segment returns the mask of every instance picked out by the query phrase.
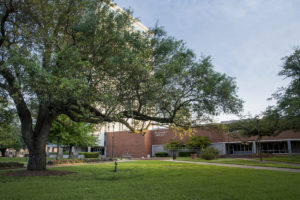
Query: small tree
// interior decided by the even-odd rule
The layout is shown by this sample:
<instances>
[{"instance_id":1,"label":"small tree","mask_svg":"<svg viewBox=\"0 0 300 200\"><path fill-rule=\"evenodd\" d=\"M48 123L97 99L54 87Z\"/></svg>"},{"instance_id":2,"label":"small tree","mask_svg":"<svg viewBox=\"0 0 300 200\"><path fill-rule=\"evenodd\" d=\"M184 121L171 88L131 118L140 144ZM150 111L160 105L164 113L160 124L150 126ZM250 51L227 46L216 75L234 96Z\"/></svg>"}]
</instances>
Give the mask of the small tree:
<instances>
[{"instance_id":1,"label":"small tree","mask_svg":"<svg viewBox=\"0 0 300 200\"><path fill-rule=\"evenodd\" d=\"M15 113L13 109L10 109L8 102L6 102L1 96L0 99L0 150L3 158L4 156L5 158L5 153L7 148L11 148L16 150L16 154L24 145L21 135L20 129L17 122Z\"/></svg>"},{"instance_id":2,"label":"small tree","mask_svg":"<svg viewBox=\"0 0 300 200\"><path fill-rule=\"evenodd\" d=\"M69 147L69 158L73 157L72 156L72 147L75 146L79 146L83 147L94 146L96 142L96 138L92 135L89 134L94 130L94 126L90 124L81 122L75 122L65 115L62 115L58 117L58 118L54 123L50 131L49 140L49 141L54 143L57 144L58 149L57 154L57 160L59 156L59 147L61 144L70 146Z\"/></svg>"},{"instance_id":3,"label":"small tree","mask_svg":"<svg viewBox=\"0 0 300 200\"><path fill-rule=\"evenodd\" d=\"M274 136L278 134L279 133L279 129L278 124L279 116L275 113L277 112L272 112L272 110L267 110L262 118L260 118L257 116L253 118L243 119L227 125L228 130L231 132L238 132L243 136L251 137L252 136L256 137L258 145L257 152L260 158L261 163L263 160L262 155L262 151L261 140L263 136Z\"/></svg>"},{"instance_id":4,"label":"small tree","mask_svg":"<svg viewBox=\"0 0 300 200\"><path fill-rule=\"evenodd\" d=\"M5 156L6 149L11 148L16 150L16 154L24 145L24 144L22 140L20 131L18 127L13 125L14 124L8 124L8 125L4 127L0 127L0 150L2 154L2 157L6 157Z\"/></svg>"},{"instance_id":5,"label":"small tree","mask_svg":"<svg viewBox=\"0 0 300 200\"><path fill-rule=\"evenodd\" d=\"M199 157L201 150L202 152L202 149L206 147L206 146L210 144L210 142L208 138L209 137L203 136L193 136L189 138L187 143L186 144L186 148L196 150Z\"/></svg>"},{"instance_id":6,"label":"small tree","mask_svg":"<svg viewBox=\"0 0 300 200\"><path fill-rule=\"evenodd\" d=\"M183 142L178 140L170 140L169 142L164 145L164 149L165 149L171 152L173 159L174 161L176 158L176 154L179 149L183 146Z\"/></svg>"}]
</instances>

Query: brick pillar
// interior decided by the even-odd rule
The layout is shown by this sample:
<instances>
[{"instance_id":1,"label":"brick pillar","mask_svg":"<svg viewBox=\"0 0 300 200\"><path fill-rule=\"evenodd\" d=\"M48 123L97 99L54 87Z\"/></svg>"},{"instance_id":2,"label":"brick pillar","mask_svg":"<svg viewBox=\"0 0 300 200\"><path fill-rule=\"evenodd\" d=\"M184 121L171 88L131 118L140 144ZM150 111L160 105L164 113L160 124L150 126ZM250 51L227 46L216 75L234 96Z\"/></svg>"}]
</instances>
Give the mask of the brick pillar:
<instances>
[{"instance_id":1,"label":"brick pillar","mask_svg":"<svg viewBox=\"0 0 300 200\"><path fill-rule=\"evenodd\" d=\"M145 155L143 156L147 157L148 153L151 157L152 155L152 135L150 131L147 131L145 135L144 136L144 153Z\"/></svg>"}]
</instances>

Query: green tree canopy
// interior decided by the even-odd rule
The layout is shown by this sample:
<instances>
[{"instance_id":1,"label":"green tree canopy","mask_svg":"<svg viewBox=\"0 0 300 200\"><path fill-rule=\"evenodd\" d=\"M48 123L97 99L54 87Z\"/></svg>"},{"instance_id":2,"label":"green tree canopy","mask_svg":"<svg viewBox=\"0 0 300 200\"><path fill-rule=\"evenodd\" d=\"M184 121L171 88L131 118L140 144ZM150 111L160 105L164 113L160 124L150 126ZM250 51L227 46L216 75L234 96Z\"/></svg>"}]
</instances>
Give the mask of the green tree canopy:
<instances>
[{"instance_id":1,"label":"green tree canopy","mask_svg":"<svg viewBox=\"0 0 300 200\"><path fill-rule=\"evenodd\" d=\"M54 122L50 130L48 141L52 143L59 145L57 146L64 145L68 145L69 147L69 156L72 157L72 153L71 153L73 145L74 146L78 146L82 147L95 146L95 145L97 138L91 134L94 130L94 125L88 123L82 122L75 122L71 120L68 116L64 115L60 115ZM59 155L59 150L57 152Z\"/></svg>"},{"instance_id":2,"label":"green tree canopy","mask_svg":"<svg viewBox=\"0 0 300 200\"><path fill-rule=\"evenodd\" d=\"M209 137L203 136L190 136L186 144L186 148L191 149L193 149L200 150L204 148L208 145L210 144L210 142L208 138Z\"/></svg>"},{"instance_id":3,"label":"green tree canopy","mask_svg":"<svg viewBox=\"0 0 300 200\"><path fill-rule=\"evenodd\" d=\"M252 137L252 136L256 137L256 139L259 145L258 146L258 151L260 158L261 162L262 160L261 140L263 136L273 136L277 135L280 131L279 123L280 119L280 117L277 112L276 112L270 108L266 110L261 118L258 117L260 116L252 117L248 117L247 119L243 119L235 121L229 124L226 124L226 130L232 133L235 133L234 137Z\"/></svg>"},{"instance_id":4,"label":"green tree canopy","mask_svg":"<svg viewBox=\"0 0 300 200\"><path fill-rule=\"evenodd\" d=\"M0 93L15 105L21 124L22 135L30 151L28 169L33 170L40 170L46 168L45 149L48 135L53 123L58 116L64 114L74 121L79 122L99 123L104 122L116 122L124 124L133 132L138 128L132 122L147 121L154 121L165 124L175 124L179 126L189 126L223 112L228 113L237 113L241 110L242 102L236 95L237 88L234 79L214 70L210 56L197 59L193 51L187 48L184 43L166 35L162 30L157 28L148 32L141 32L134 29L134 20L129 11L119 12L112 9L110 1L78 0L44 1L28 0L24 1L14 0L5 0L0 6L0 19L1 23L0 40Z\"/></svg>"},{"instance_id":5,"label":"green tree canopy","mask_svg":"<svg viewBox=\"0 0 300 200\"><path fill-rule=\"evenodd\" d=\"M300 50L298 47L292 54L283 58L283 63L282 70L278 73L285 78L290 80L289 86L280 88L277 92L273 94L272 98L277 100L277 105L269 108L273 113L276 112L280 117L278 126L281 130L286 129L290 129L299 130L300 128L300 71Z\"/></svg>"},{"instance_id":6,"label":"green tree canopy","mask_svg":"<svg viewBox=\"0 0 300 200\"><path fill-rule=\"evenodd\" d=\"M182 148L184 144L183 143L182 141L178 140L172 140L168 141L164 146L164 149L169 150L177 150Z\"/></svg>"},{"instance_id":7,"label":"green tree canopy","mask_svg":"<svg viewBox=\"0 0 300 200\"><path fill-rule=\"evenodd\" d=\"M51 128L48 140L53 143L57 143L57 139L60 138L61 140L61 144L64 145L78 146L83 147L94 146L96 142L96 138L92 135L91 134L94 130L94 126L91 124L86 123L82 122L75 122L65 115L61 115L56 119Z\"/></svg>"}]
</instances>

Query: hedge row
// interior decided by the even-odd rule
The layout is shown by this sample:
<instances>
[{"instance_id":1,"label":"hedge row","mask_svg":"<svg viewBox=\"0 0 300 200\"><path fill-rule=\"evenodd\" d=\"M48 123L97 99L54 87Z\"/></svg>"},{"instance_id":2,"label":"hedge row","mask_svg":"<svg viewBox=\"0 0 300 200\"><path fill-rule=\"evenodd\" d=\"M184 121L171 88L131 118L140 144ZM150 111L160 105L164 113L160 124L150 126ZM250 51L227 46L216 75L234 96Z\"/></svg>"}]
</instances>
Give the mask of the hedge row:
<instances>
[{"instance_id":1,"label":"hedge row","mask_svg":"<svg viewBox=\"0 0 300 200\"><path fill-rule=\"evenodd\" d=\"M159 157L168 157L168 153L166 152L158 152L154 154L156 155L154 156Z\"/></svg>"},{"instance_id":2,"label":"hedge row","mask_svg":"<svg viewBox=\"0 0 300 200\"><path fill-rule=\"evenodd\" d=\"M99 153L97 152L80 152L79 155L84 155L86 159L87 158L98 158L99 157Z\"/></svg>"},{"instance_id":3,"label":"hedge row","mask_svg":"<svg viewBox=\"0 0 300 200\"><path fill-rule=\"evenodd\" d=\"M191 155L192 154L196 154L196 152L179 152L179 157L190 157Z\"/></svg>"},{"instance_id":4,"label":"hedge row","mask_svg":"<svg viewBox=\"0 0 300 200\"><path fill-rule=\"evenodd\" d=\"M48 163L46 164L51 165L65 164L80 163L95 163L104 161L104 160L100 158L97 158L93 159L72 159L58 160L54 160L48 161Z\"/></svg>"},{"instance_id":5,"label":"hedge row","mask_svg":"<svg viewBox=\"0 0 300 200\"><path fill-rule=\"evenodd\" d=\"M48 154L53 155L57 155L57 152L51 152ZM63 152L64 155L69 155L69 152Z\"/></svg>"}]
</instances>

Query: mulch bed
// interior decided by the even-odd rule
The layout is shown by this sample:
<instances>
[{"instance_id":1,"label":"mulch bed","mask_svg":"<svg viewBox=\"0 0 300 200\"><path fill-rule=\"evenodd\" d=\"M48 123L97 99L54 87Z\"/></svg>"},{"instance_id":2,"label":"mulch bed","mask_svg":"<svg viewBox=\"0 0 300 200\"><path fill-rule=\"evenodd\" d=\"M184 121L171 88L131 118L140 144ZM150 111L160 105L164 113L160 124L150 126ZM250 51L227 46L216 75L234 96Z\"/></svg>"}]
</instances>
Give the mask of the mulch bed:
<instances>
[{"instance_id":1,"label":"mulch bed","mask_svg":"<svg viewBox=\"0 0 300 200\"><path fill-rule=\"evenodd\" d=\"M27 170L23 171L24 170L20 171L14 171L8 172L2 175L16 177L34 176L61 176L76 173L74 172L68 171L54 170L50 170L32 171Z\"/></svg>"}]
</instances>

